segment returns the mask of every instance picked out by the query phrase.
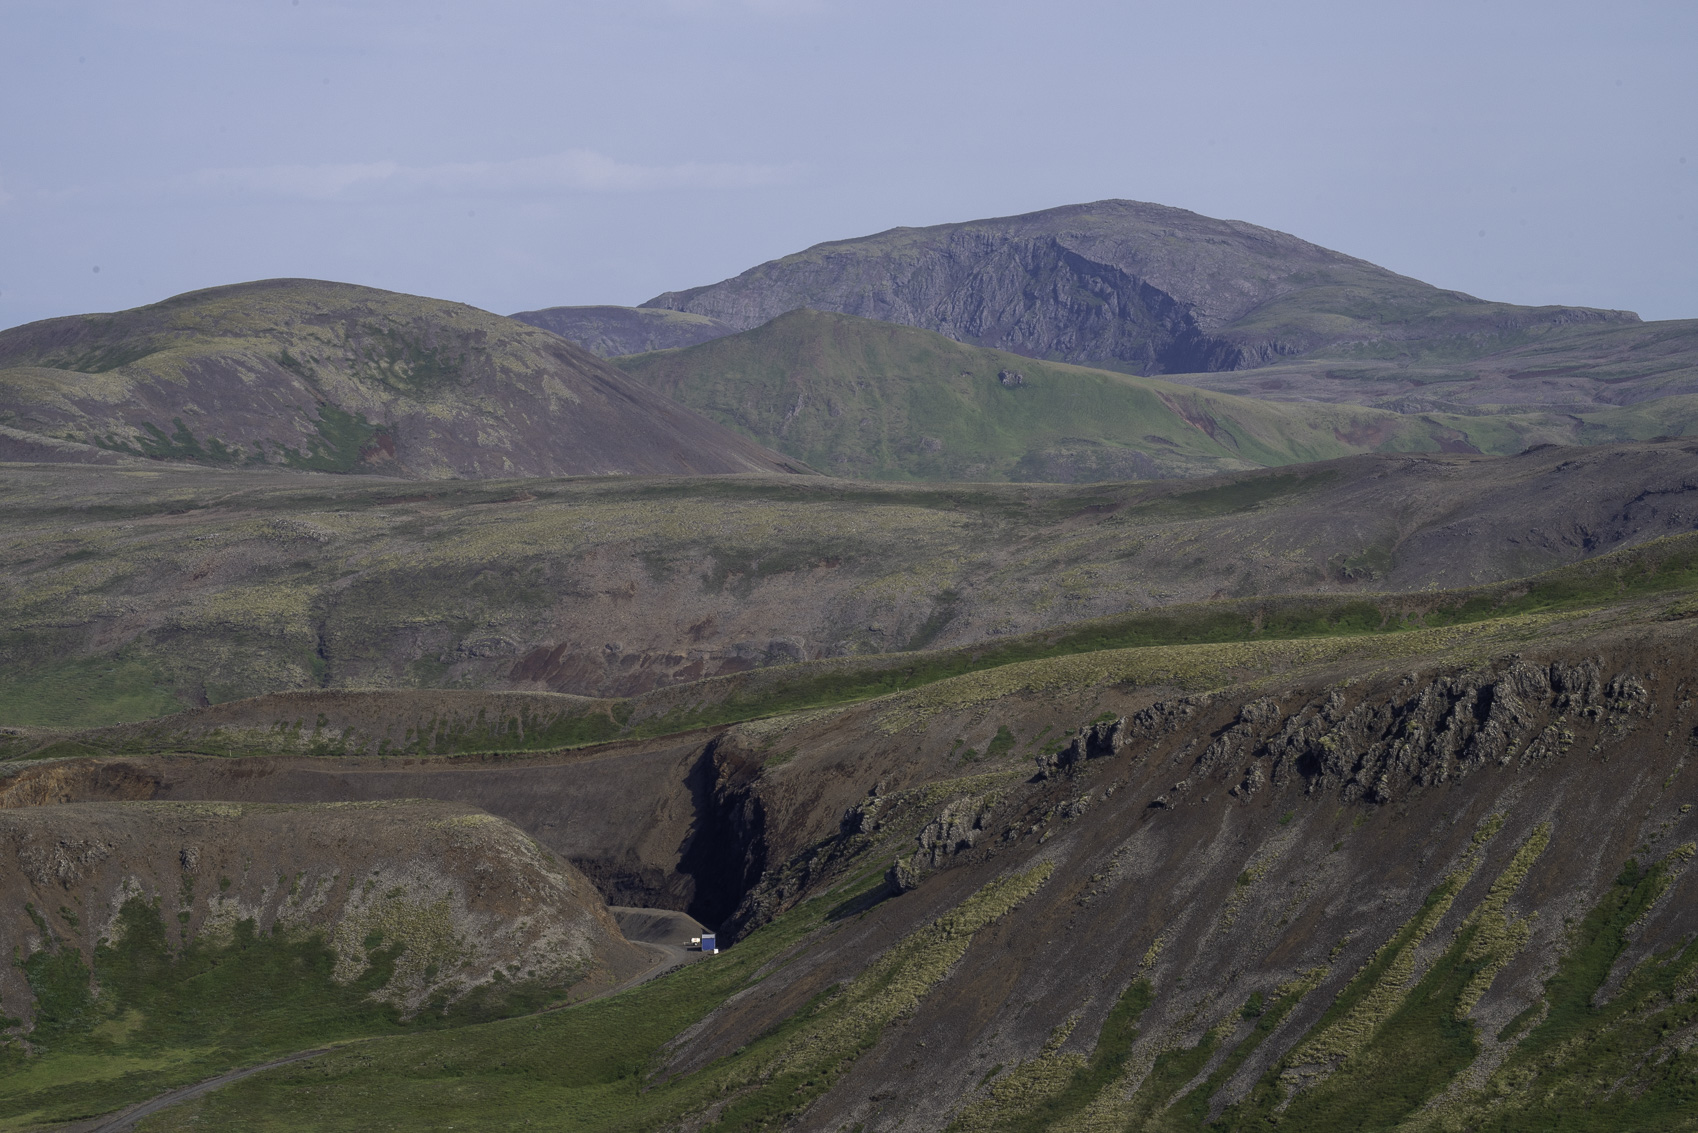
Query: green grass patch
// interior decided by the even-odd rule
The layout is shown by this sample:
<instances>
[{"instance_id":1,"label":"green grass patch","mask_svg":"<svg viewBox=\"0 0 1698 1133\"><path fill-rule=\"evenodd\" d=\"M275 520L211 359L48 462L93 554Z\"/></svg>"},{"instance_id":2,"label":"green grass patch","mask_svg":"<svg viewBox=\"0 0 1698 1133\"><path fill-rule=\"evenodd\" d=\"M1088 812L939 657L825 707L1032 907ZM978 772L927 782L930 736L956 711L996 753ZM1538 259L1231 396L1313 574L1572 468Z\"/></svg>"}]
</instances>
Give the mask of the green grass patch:
<instances>
[{"instance_id":1,"label":"green grass patch","mask_svg":"<svg viewBox=\"0 0 1698 1133\"><path fill-rule=\"evenodd\" d=\"M346 473L358 470L367 456L389 436L388 428L369 422L362 413L351 413L333 404L323 403L318 406L314 425L317 436L307 442L304 452L285 446L278 445L284 464L299 469L328 472Z\"/></svg>"},{"instance_id":2,"label":"green grass patch","mask_svg":"<svg viewBox=\"0 0 1698 1133\"><path fill-rule=\"evenodd\" d=\"M282 1054L351 1038L439 1029L537 1009L560 995L560 988L520 982L480 990L450 1006L439 1003L408 1020L370 995L389 983L399 950L373 946L367 971L346 985L331 978L336 958L321 934L256 933L252 921L238 922L227 941L196 940L183 944L158 906L136 896L121 908L114 944L96 945L91 968L76 949L60 942L17 961L37 1000L28 1053L16 1042L0 1045L0 1122L69 1120L112 1110L199 1078ZM45 919L36 914L38 930L50 940Z\"/></svg>"},{"instance_id":3,"label":"green grass patch","mask_svg":"<svg viewBox=\"0 0 1698 1133\"><path fill-rule=\"evenodd\" d=\"M1043 1129L1067 1129L1106 1088L1121 1078L1137 1034L1136 1024L1154 997L1150 982L1139 978L1123 991L1103 1023L1090 1058L1080 1061L1060 1087L1029 1106L1000 1114L994 1091L990 1107L981 1106L975 1116L990 1117L990 1122L974 1121L974 1129L991 1129L998 1133L1042 1133Z\"/></svg>"},{"instance_id":4,"label":"green grass patch","mask_svg":"<svg viewBox=\"0 0 1698 1133\"><path fill-rule=\"evenodd\" d=\"M1155 1128L1174 1133L1200 1131L1206 1127L1211 1102L1215 1095L1238 1071L1303 997L1318 984L1326 970L1317 968L1276 990L1270 1001L1260 992L1252 993L1239 1014L1241 1019L1255 1022L1250 1032L1237 1042L1223 1061L1200 1085L1173 1102L1155 1123ZM1200 1046L1213 1049L1216 1039L1212 1031ZM1168 1097L1189 1078L1178 1081L1167 1093ZM1195 1063L1199 1071L1207 1059ZM1187 1066L1196 1060L1185 1060Z\"/></svg>"},{"instance_id":5,"label":"green grass patch","mask_svg":"<svg viewBox=\"0 0 1698 1133\"><path fill-rule=\"evenodd\" d=\"M1504 1029L1506 1038L1527 1029L1484 1088L1445 1108L1430 1125L1436 1130L1474 1129L1499 1133L1525 1133L1553 1129L1589 1131L1692 1129L1698 1121L1698 1051L1673 1039L1698 1025L1698 1000L1692 975L1698 968L1698 939L1651 955L1627 974L1615 995L1603 1003L1596 1000L1628 944L1628 931L1666 891L1676 870L1690 862L1695 848L1689 843L1649 866L1629 859L1602 898L1572 930L1567 946L1539 1001ZM1538 1024L1525 1028L1542 1007L1547 1011Z\"/></svg>"},{"instance_id":6,"label":"green grass patch","mask_svg":"<svg viewBox=\"0 0 1698 1133\"><path fill-rule=\"evenodd\" d=\"M183 706L173 695L162 676L144 662L120 656L66 660L14 666L0 680L0 725L19 727L87 728L149 719L180 711Z\"/></svg>"}]
</instances>

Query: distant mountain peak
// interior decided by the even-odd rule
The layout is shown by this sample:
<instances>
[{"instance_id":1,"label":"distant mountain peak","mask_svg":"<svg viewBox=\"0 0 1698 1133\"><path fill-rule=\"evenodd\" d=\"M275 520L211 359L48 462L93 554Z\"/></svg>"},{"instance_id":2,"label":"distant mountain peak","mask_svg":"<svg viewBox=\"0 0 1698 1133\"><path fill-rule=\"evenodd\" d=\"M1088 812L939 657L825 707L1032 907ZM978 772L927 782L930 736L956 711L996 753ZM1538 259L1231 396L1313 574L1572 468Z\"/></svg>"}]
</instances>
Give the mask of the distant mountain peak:
<instances>
[{"instance_id":1,"label":"distant mountain peak","mask_svg":"<svg viewBox=\"0 0 1698 1133\"><path fill-rule=\"evenodd\" d=\"M1276 230L1148 202L1107 200L997 218L890 230L860 238L824 242L711 285L661 294L641 306L702 315L742 331L800 306L929 329L963 341L1036 357L1155 374L1244 369L1342 344L1477 334L1483 331L1554 323L1638 321L1630 312L1568 307L1516 307L1442 289Z\"/></svg>"}]
</instances>

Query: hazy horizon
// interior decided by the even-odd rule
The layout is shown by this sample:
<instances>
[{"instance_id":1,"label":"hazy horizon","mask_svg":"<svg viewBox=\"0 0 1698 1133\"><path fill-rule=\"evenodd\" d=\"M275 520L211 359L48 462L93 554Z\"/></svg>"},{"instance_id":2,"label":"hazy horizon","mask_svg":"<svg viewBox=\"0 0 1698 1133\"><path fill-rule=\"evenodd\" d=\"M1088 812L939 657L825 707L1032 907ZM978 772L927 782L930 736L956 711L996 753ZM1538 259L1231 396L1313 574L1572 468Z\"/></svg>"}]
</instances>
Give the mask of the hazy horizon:
<instances>
[{"instance_id":1,"label":"hazy horizon","mask_svg":"<svg viewBox=\"0 0 1698 1133\"><path fill-rule=\"evenodd\" d=\"M196 0L143 5L23 2L8 5L0 93L9 111L0 127L0 327L58 315L128 308L204 287L283 275L330 279L463 301L501 313L567 304L635 304L664 291L706 284L821 241L1113 198L1140 199L1274 228L1429 282L1494 300L1629 309L1649 319L1698 316L1698 140L1689 110L1698 103L1698 9L1670 4L1443 3L1369 10L1339 3L1189 5L1186 9L1076 1L1044 9L1005 4L745 0L397 5L390 0L277 0L237 9Z\"/></svg>"}]
</instances>

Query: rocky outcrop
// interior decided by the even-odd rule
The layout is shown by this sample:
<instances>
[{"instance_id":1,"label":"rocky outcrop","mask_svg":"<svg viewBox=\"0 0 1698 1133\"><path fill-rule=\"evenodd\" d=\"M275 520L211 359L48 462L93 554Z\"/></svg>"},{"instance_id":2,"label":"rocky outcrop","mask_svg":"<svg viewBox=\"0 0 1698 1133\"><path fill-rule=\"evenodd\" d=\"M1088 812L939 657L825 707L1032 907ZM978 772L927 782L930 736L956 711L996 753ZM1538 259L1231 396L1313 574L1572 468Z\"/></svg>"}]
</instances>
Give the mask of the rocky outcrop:
<instances>
[{"instance_id":1,"label":"rocky outcrop","mask_svg":"<svg viewBox=\"0 0 1698 1133\"><path fill-rule=\"evenodd\" d=\"M1130 724L1125 716L1109 721L1098 721L1084 727L1059 751L1040 754L1036 757L1039 780L1048 778L1090 759L1106 758L1117 754L1133 736L1145 729Z\"/></svg>"},{"instance_id":2,"label":"rocky outcrop","mask_svg":"<svg viewBox=\"0 0 1698 1133\"><path fill-rule=\"evenodd\" d=\"M1344 801L1389 802L1413 789L1457 781L1486 764L1536 766L1565 752L1574 742L1574 725L1584 720L1618 736L1651 707L1650 694L1638 676L1624 671L1605 681L1597 660L1532 664L1517 657L1496 667L1427 677L1410 674L1390 697L1357 697L1346 684L1289 709L1268 697L1250 701L1196 758L1191 778L1200 779L1225 773L1237 780L1230 793L1246 802L1270 781L1277 787L1300 781L1308 793L1337 792Z\"/></svg>"}]
</instances>

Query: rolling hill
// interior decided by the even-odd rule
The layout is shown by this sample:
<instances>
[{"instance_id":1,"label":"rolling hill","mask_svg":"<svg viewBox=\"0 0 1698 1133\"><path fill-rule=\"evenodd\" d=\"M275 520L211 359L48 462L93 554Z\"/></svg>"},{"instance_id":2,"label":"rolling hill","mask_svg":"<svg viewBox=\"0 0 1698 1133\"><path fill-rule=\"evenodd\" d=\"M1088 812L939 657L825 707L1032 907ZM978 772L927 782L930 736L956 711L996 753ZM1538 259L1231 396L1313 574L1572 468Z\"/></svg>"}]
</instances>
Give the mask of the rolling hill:
<instances>
[{"instance_id":1,"label":"rolling hill","mask_svg":"<svg viewBox=\"0 0 1698 1133\"><path fill-rule=\"evenodd\" d=\"M874 479L1072 481L1177 477L1334 458L1364 451L1442 451L1510 454L1541 443L1603 443L1681 434L1698 426L1698 397L1689 396L1575 413L1547 409L1404 413L1343 403L1277 402L1212 393L1172 382L1031 359L954 341L933 332L844 315L798 309L751 330L687 348L618 359L618 366L655 389L765 445L833 474ZM1254 380L1264 370L1231 375Z\"/></svg>"},{"instance_id":2,"label":"rolling hill","mask_svg":"<svg viewBox=\"0 0 1698 1133\"><path fill-rule=\"evenodd\" d=\"M1451 412L1469 414L1541 411L1585 414L1637 405L1650 415L1672 410L1698 390L1698 319L1629 324L1539 325L1482 339L1384 342L1332 346L1300 359L1229 373L1187 375L1173 379L1190 385L1262 399L1355 403L1406 412Z\"/></svg>"},{"instance_id":3,"label":"rolling hill","mask_svg":"<svg viewBox=\"0 0 1698 1133\"><path fill-rule=\"evenodd\" d=\"M281 466L331 472L376 471L419 478L514 475L705 473L799 470L791 463L635 384L597 358L548 333L464 305L348 285L306 280L271 280L203 290L125 312L53 319L0 332L0 425L8 429L2 448L15 459L99 459L99 451L235 467Z\"/></svg>"}]
</instances>

